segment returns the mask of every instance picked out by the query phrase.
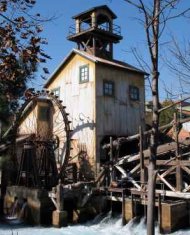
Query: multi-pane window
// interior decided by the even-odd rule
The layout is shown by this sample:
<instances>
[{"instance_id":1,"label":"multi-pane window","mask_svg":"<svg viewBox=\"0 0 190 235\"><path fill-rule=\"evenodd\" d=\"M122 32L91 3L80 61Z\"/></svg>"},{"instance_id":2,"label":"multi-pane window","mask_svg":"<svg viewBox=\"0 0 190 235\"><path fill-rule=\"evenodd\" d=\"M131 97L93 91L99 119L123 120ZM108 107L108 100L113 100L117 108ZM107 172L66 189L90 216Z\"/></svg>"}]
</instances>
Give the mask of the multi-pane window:
<instances>
[{"instance_id":1,"label":"multi-pane window","mask_svg":"<svg viewBox=\"0 0 190 235\"><path fill-rule=\"evenodd\" d=\"M89 66L87 65L83 65L85 66L80 66L79 71L80 75L79 80L80 78L80 83L88 82L89 80Z\"/></svg>"},{"instance_id":2,"label":"multi-pane window","mask_svg":"<svg viewBox=\"0 0 190 235\"><path fill-rule=\"evenodd\" d=\"M114 96L114 82L110 81L104 81L103 84L103 94L106 96Z\"/></svg>"},{"instance_id":3,"label":"multi-pane window","mask_svg":"<svg viewBox=\"0 0 190 235\"><path fill-rule=\"evenodd\" d=\"M139 88L135 86L130 86L129 89L129 93L130 99L134 101L138 101L139 99Z\"/></svg>"},{"instance_id":4,"label":"multi-pane window","mask_svg":"<svg viewBox=\"0 0 190 235\"><path fill-rule=\"evenodd\" d=\"M60 87L57 87L59 88L52 89L52 91L56 97L57 95L59 99L60 97Z\"/></svg>"}]
</instances>

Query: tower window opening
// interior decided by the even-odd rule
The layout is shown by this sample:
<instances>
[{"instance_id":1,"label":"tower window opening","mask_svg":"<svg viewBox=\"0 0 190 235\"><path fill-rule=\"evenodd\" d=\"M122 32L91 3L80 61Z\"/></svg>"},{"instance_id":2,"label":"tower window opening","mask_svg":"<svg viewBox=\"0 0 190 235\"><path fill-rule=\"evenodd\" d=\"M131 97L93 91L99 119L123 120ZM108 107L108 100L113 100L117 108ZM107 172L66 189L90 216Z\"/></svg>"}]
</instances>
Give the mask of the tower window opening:
<instances>
[{"instance_id":1,"label":"tower window opening","mask_svg":"<svg viewBox=\"0 0 190 235\"><path fill-rule=\"evenodd\" d=\"M91 18L87 18L89 19L82 20L80 23L80 31L84 31L90 29L91 27Z\"/></svg>"},{"instance_id":2,"label":"tower window opening","mask_svg":"<svg viewBox=\"0 0 190 235\"><path fill-rule=\"evenodd\" d=\"M109 18L107 16L103 15L99 15L97 21L97 27L102 30L109 31L110 31L111 27L111 23Z\"/></svg>"}]
</instances>

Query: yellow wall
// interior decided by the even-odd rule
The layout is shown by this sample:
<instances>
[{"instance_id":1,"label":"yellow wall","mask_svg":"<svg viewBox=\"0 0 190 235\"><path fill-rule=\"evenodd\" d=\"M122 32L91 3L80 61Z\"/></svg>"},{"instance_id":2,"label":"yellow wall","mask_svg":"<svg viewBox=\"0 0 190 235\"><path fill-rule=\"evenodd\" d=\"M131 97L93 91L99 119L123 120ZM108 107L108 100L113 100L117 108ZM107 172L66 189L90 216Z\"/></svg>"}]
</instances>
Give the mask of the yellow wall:
<instances>
[{"instance_id":1,"label":"yellow wall","mask_svg":"<svg viewBox=\"0 0 190 235\"><path fill-rule=\"evenodd\" d=\"M89 61L78 55L74 55L74 56L64 68L56 77L52 83L46 89L52 90L60 87L60 99L63 100L63 105L66 106L66 112L69 113L69 119L72 123L71 124L71 129L73 130L71 138L72 138L72 145L73 149L71 152L72 157L78 154L80 150L86 151L90 159L90 163L94 166L95 154L95 97L95 93L94 70L95 66L94 63ZM89 82L80 84L79 81L79 67L87 64L89 65Z\"/></svg>"}]
</instances>

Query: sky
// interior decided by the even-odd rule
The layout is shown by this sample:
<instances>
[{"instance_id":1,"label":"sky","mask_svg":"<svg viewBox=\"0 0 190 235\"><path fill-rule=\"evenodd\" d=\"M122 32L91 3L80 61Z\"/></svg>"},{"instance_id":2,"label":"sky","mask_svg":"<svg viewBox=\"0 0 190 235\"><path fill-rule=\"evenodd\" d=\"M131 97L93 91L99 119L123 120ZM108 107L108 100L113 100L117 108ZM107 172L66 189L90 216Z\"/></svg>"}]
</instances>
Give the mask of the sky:
<instances>
[{"instance_id":1,"label":"sky","mask_svg":"<svg viewBox=\"0 0 190 235\"><path fill-rule=\"evenodd\" d=\"M46 65L42 65L41 67L47 67L51 75L72 49L76 47L75 43L68 41L67 38L70 26L74 25L74 21L71 17L79 13L87 10L92 7L102 5L107 5L118 17L114 22L121 27L121 33L124 39L118 44L114 45L114 58L126 62L135 66L139 67L138 63L131 51L132 48L136 48L143 58L144 60L148 60L149 56L146 47L146 40L143 26L140 23L137 19L139 16L138 10L128 4L123 0L37 0L37 4L33 10L40 13L44 17L49 17L56 16L57 19L43 24L44 30L41 36L47 38L48 44L44 48L45 51L52 59L48 61ZM164 56L168 56L166 49L171 45L171 34L176 36L180 43L184 43L184 39L189 39L190 31L190 27L189 27L190 20L184 19L175 19L169 22L161 39L162 45L160 48L161 53L160 66L160 83L159 87L161 100L167 98L167 94L165 91L166 86L168 90L173 91L178 95L182 92L179 89L178 79L168 70L163 59ZM36 75L37 79L30 85L36 87L41 88L45 81L40 78L41 70ZM182 0L182 7L190 7L190 1L186 0ZM147 89L148 85L148 81L147 80L146 92L147 100L150 100L150 89ZM144 0L146 3L150 0Z\"/></svg>"}]
</instances>

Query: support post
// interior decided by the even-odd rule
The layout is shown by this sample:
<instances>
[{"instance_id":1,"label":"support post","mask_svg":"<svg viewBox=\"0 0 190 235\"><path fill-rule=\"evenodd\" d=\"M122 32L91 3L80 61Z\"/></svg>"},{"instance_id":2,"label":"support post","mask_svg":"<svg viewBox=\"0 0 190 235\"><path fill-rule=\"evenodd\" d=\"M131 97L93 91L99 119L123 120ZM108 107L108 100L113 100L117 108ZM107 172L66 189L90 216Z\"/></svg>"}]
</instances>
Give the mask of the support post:
<instances>
[{"instance_id":1,"label":"support post","mask_svg":"<svg viewBox=\"0 0 190 235\"><path fill-rule=\"evenodd\" d=\"M140 175L141 187L143 187L145 182L145 176L144 161L143 146L143 137L142 126L139 126L139 147L140 163Z\"/></svg>"},{"instance_id":2,"label":"support post","mask_svg":"<svg viewBox=\"0 0 190 235\"><path fill-rule=\"evenodd\" d=\"M134 218L134 196L135 195L131 194L131 198L132 206L132 218Z\"/></svg>"},{"instance_id":3,"label":"support post","mask_svg":"<svg viewBox=\"0 0 190 235\"><path fill-rule=\"evenodd\" d=\"M63 188L61 182L61 181L59 178L59 182L56 188L56 195L57 209L59 211L63 211Z\"/></svg>"},{"instance_id":4,"label":"support post","mask_svg":"<svg viewBox=\"0 0 190 235\"><path fill-rule=\"evenodd\" d=\"M63 196L63 187L61 183L61 182L60 178L57 186L56 189L56 209L57 210L53 211L52 218L52 222L53 226L57 227L61 228L59 227L67 226L67 222L68 216L67 211L62 210L64 209Z\"/></svg>"},{"instance_id":5,"label":"support post","mask_svg":"<svg viewBox=\"0 0 190 235\"><path fill-rule=\"evenodd\" d=\"M110 182L114 181L113 180L113 139L114 138L110 137Z\"/></svg>"},{"instance_id":6,"label":"support post","mask_svg":"<svg viewBox=\"0 0 190 235\"><path fill-rule=\"evenodd\" d=\"M125 192L123 188L122 195L122 225L124 226L126 224L125 213Z\"/></svg>"},{"instance_id":7,"label":"support post","mask_svg":"<svg viewBox=\"0 0 190 235\"><path fill-rule=\"evenodd\" d=\"M176 190L178 191L182 191L182 173L180 165L180 155L179 142L178 138L179 132L179 128L177 120L177 116L175 112L174 114L174 122L173 129L175 137L176 147Z\"/></svg>"},{"instance_id":8,"label":"support post","mask_svg":"<svg viewBox=\"0 0 190 235\"><path fill-rule=\"evenodd\" d=\"M162 218L162 213L161 208L162 210L161 203L161 196L162 195L158 194L158 227L160 235L162 231L161 232L161 228L162 220L161 222Z\"/></svg>"}]
</instances>

